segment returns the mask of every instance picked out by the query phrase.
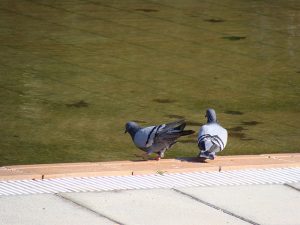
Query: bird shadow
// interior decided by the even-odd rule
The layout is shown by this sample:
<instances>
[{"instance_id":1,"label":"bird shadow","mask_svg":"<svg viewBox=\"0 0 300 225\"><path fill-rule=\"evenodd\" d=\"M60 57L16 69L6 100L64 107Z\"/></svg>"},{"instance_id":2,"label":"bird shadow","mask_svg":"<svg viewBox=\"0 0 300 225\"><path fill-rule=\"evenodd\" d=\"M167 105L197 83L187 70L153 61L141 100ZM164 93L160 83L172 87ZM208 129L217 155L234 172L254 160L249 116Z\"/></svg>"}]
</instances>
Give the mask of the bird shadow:
<instances>
[{"instance_id":1,"label":"bird shadow","mask_svg":"<svg viewBox=\"0 0 300 225\"><path fill-rule=\"evenodd\" d=\"M133 159L129 161L136 162L151 161L158 161L154 158L148 157L148 158L142 155L136 154L133 155L137 158L135 159Z\"/></svg>"},{"instance_id":2,"label":"bird shadow","mask_svg":"<svg viewBox=\"0 0 300 225\"><path fill-rule=\"evenodd\" d=\"M178 160L182 162L199 163L209 163L206 160L206 158L196 157L178 157L180 158L175 158L175 160ZM152 161L158 161L154 158L150 158L152 157L146 158L141 155L135 154L135 157L138 159L133 159L129 161L135 162Z\"/></svg>"},{"instance_id":3,"label":"bird shadow","mask_svg":"<svg viewBox=\"0 0 300 225\"><path fill-rule=\"evenodd\" d=\"M199 163L208 163L205 158L197 157L180 157L175 159L183 162Z\"/></svg>"}]
</instances>

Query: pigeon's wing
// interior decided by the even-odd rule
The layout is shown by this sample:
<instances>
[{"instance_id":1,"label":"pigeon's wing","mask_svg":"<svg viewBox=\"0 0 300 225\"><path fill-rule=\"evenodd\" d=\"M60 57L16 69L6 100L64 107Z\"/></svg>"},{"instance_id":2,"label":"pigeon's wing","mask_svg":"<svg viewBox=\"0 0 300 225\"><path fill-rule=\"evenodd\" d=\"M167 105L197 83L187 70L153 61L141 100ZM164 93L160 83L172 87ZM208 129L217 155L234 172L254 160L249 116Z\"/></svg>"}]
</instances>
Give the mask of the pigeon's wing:
<instances>
[{"instance_id":1,"label":"pigeon's wing","mask_svg":"<svg viewBox=\"0 0 300 225\"><path fill-rule=\"evenodd\" d=\"M183 129L185 125L184 120L179 120L181 121L176 121L171 123L158 125L152 128L148 135L147 141L146 141L144 150L149 154L153 153L154 152L160 152L165 149L169 148L176 140L180 135L181 128ZM174 133L171 132L174 131Z\"/></svg>"},{"instance_id":2,"label":"pigeon's wing","mask_svg":"<svg viewBox=\"0 0 300 225\"><path fill-rule=\"evenodd\" d=\"M154 144L158 145L160 143L165 145L166 147L170 145L176 141L181 136L182 131L181 130L177 130L171 129L173 130L165 130L162 132L158 133L154 140Z\"/></svg>"},{"instance_id":3,"label":"pigeon's wing","mask_svg":"<svg viewBox=\"0 0 300 225\"><path fill-rule=\"evenodd\" d=\"M177 120L177 121L165 124L165 127L164 125L163 130L170 130L174 129L179 130L183 130L185 128L186 124L185 120L183 119L181 120Z\"/></svg>"},{"instance_id":4,"label":"pigeon's wing","mask_svg":"<svg viewBox=\"0 0 300 225\"><path fill-rule=\"evenodd\" d=\"M167 148L168 148L175 143L175 141L181 136L189 134L182 130L185 128L186 124L184 120L179 120L174 122L166 124L159 129L156 133L153 141L153 145L159 146L163 146Z\"/></svg>"},{"instance_id":5,"label":"pigeon's wing","mask_svg":"<svg viewBox=\"0 0 300 225\"><path fill-rule=\"evenodd\" d=\"M146 147L145 151L146 150L148 154L150 154L154 152L162 152L168 149L173 145L175 144L177 139L181 136L189 135L194 133L194 131L190 130L184 130L186 124L184 120L179 120L174 122L166 124L162 124L153 128L152 132L149 133L149 138Z\"/></svg>"}]
</instances>

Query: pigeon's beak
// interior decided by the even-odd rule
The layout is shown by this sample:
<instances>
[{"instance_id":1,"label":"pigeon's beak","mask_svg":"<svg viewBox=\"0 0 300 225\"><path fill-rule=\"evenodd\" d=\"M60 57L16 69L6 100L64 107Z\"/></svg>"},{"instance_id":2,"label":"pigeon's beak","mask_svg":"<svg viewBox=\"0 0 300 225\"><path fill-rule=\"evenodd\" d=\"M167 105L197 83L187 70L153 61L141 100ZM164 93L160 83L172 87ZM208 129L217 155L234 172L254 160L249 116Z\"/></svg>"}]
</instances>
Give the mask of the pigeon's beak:
<instances>
[{"instance_id":1,"label":"pigeon's beak","mask_svg":"<svg viewBox=\"0 0 300 225\"><path fill-rule=\"evenodd\" d=\"M124 131L124 134L128 132L127 129Z\"/></svg>"}]
</instances>

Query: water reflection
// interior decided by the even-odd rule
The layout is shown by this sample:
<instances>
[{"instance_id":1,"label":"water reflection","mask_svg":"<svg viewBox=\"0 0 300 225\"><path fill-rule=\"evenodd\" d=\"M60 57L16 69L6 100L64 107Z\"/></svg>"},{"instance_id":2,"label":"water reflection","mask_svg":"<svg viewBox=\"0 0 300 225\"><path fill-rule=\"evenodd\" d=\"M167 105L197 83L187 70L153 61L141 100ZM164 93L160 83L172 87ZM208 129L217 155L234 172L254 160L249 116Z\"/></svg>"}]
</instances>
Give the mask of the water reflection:
<instances>
[{"instance_id":1,"label":"water reflection","mask_svg":"<svg viewBox=\"0 0 300 225\"><path fill-rule=\"evenodd\" d=\"M1 118L3 141L0 145L0 164L63 161L97 161L128 159L133 156L134 147L129 144L127 137L119 135L126 121L135 120L147 125L163 122L167 119L186 119L189 126L200 127L204 122L203 113L208 106L217 109L221 124L229 128L231 139L225 154L237 153L241 154L289 151L298 152L300 130L299 75L300 43L298 39L300 32L299 1L276 1L271 4L267 1L229 1L222 2L213 0L201 1L192 0L184 1L95 1L50 1L2 0L0 4L0 78ZM198 152L193 137L182 141L188 144L188 152L179 145L169 155Z\"/></svg>"}]
</instances>

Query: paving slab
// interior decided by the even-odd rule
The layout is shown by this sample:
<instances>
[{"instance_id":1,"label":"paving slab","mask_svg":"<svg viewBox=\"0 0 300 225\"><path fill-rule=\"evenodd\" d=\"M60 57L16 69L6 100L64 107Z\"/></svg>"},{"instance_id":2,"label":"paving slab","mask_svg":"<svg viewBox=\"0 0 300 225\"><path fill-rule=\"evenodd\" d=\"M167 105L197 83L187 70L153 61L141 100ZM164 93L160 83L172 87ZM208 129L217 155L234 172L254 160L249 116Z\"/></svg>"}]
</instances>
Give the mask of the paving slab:
<instances>
[{"instance_id":1,"label":"paving slab","mask_svg":"<svg viewBox=\"0 0 300 225\"><path fill-rule=\"evenodd\" d=\"M168 224L177 225L187 224L191 225L206 224L236 224L240 225L248 223L205 205L193 200L170 189L154 189L152 190L142 190L94 193L64 193L63 196L102 214L104 214L124 224L137 225L164 225Z\"/></svg>"},{"instance_id":2,"label":"paving slab","mask_svg":"<svg viewBox=\"0 0 300 225\"><path fill-rule=\"evenodd\" d=\"M296 191L297 189L300 193L300 182L296 182L298 183L290 183L285 185L292 188L294 188Z\"/></svg>"},{"instance_id":3,"label":"paving slab","mask_svg":"<svg viewBox=\"0 0 300 225\"><path fill-rule=\"evenodd\" d=\"M177 225L194 224L222 225L229 224L250 224L254 225L273 224L288 224L299 225L300 220L298 210L300 206L299 183L300 179L299 168L273 168L268 169L261 169L212 172L124 176L73 178L61 178L38 180L23 180L1 181L0 189L2 196L0 194L0 224L6 225L75 224L139 224L173 224ZM108 189L113 191L103 191Z\"/></svg>"},{"instance_id":4,"label":"paving slab","mask_svg":"<svg viewBox=\"0 0 300 225\"><path fill-rule=\"evenodd\" d=\"M208 171L231 170L251 168L261 168L296 167L300 166L300 153L294 153L292 154L279 154L257 155L227 156L218 156L215 160L202 163L195 158L166 159L158 161L153 160L145 161L126 161L104 162L69 163L55 164L25 165L21 165L0 167L0 180L41 179L48 178L69 177L92 176L104 176L127 175L134 175L164 173L193 172Z\"/></svg>"},{"instance_id":5,"label":"paving slab","mask_svg":"<svg viewBox=\"0 0 300 225\"><path fill-rule=\"evenodd\" d=\"M88 210L82 207L71 202L61 198L55 195L49 194L42 194L38 195L28 195L8 197L0 197L0 224L3 225L75 225L91 224L96 225L114 225L117 224Z\"/></svg>"},{"instance_id":6,"label":"paving slab","mask_svg":"<svg viewBox=\"0 0 300 225\"><path fill-rule=\"evenodd\" d=\"M285 185L243 185L241 186L211 187L183 188L179 188L179 190L189 195L218 207L255 222L258 224L275 225L300 225L300 216L299 212L300 206L300 192Z\"/></svg>"}]
</instances>

